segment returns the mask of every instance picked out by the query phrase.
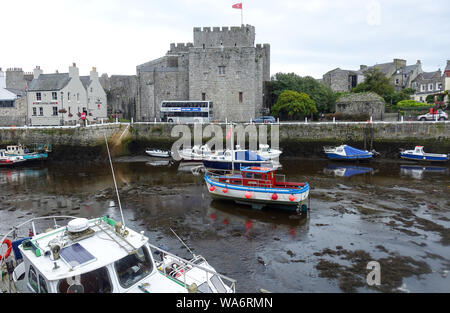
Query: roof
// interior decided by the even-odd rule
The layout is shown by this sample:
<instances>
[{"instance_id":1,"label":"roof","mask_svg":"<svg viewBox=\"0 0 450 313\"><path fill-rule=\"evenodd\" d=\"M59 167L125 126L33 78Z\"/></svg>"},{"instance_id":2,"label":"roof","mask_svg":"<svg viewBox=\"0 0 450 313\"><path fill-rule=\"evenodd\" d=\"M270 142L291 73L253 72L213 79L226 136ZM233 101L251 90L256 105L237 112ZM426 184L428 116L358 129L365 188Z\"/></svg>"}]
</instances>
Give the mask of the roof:
<instances>
[{"instance_id":1,"label":"roof","mask_svg":"<svg viewBox=\"0 0 450 313\"><path fill-rule=\"evenodd\" d=\"M43 74L39 75L38 79L33 79L28 88L28 91L43 91L60 90L68 84L71 79L68 73L60 73L56 74Z\"/></svg>"},{"instance_id":2,"label":"roof","mask_svg":"<svg viewBox=\"0 0 450 313\"><path fill-rule=\"evenodd\" d=\"M395 66L393 62L390 62L388 63L377 64L375 65L368 68L376 68L386 75L390 73Z\"/></svg>"},{"instance_id":3,"label":"roof","mask_svg":"<svg viewBox=\"0 0 450 313\"><path fill-rule=\"evenodd\" d=\"M85 89L87 89L91 83L93 81L90 78L90 76L81 76L79 77Z\"/></svg>"},{"instance_id":4,"label":"roof","mask_svg":"<svg viewBox=\"0 0 450 313\"><path fill-rule=\"evenodd\" d=\"M346 94L340 97L337 101L337 103L350 102L356 102L360 101L367 102L380 102L384 103L385 102L383 98L377 94L373 92L364 92L360 93L352 93Z\"/></svg>"}]
</instances>

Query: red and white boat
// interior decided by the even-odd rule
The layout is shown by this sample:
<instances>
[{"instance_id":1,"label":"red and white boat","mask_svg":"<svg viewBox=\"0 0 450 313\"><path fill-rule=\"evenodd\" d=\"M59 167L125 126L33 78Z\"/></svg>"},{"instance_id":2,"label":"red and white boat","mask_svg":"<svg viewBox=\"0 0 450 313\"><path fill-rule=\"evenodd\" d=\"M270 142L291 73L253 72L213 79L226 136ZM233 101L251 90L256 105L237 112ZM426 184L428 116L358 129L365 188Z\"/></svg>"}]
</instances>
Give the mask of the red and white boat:
<instances>
[{"instance_id":1,"label":"red and white boat","mask_svg":"<svg viewBox=\"0 0 450 313\"><path fill-rule=\"evenodd\" d=\"M7 154L5 149L1 149L0 152L0 166L10 166L26 161L26 159L20 156L12 156Z\"/></svg>"},{"instance_id":2,"label":"red and white boat","mask_svg":"<svg viewBox=\"0 0 450 313\"><path fill-rule=\"evenodd\" d=\"M306 182L286 182L284 175L275 175L275 169L260 167L242 167L240 172L227 174L216 174L211 172L207 172L204 178L211 196L215 199L223 199L232 200L237 203L250 205L254 208L261 209L264 207L271 207L304 213L307 213L308 206L306 204L309 194L309 184ZM284 178L281 180L277 180L277 176Z\"/></svg>"}]
</instances>

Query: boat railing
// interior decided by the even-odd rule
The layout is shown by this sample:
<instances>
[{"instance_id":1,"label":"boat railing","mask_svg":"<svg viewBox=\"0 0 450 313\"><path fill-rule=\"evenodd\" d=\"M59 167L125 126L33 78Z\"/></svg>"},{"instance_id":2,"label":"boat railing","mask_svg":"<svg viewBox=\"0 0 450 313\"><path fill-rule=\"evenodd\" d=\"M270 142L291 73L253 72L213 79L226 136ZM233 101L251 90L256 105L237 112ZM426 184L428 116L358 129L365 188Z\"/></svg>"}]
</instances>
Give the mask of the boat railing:
<instances>
[{"instance_id":1,"label":"boat railing","mask_svg":"<svg viewBox=\"0 0 450 313\"><path fill-rule=\"evenodd\" d=\"M163 249L152 244L148 243L149 246L160 253L167 255L173 258L184 265L178 268L174 273L175 277L177 273L181 273L181 269L182 270L186 269L188 265L199 269L205 272L206 280L208 280L208 274L214 275L218 276L227 282L226 286L227 285L234 293L235 291L237 281L231 278L219 273L215 271L204 267L200 265L196 264L199 260L203 260L207 263L205 259L201 256L196 256L190 261L175 255ZM183 277L185 287L187 288L190 287L186 285L186 275L182 275ZM164 266L162 269L164 275L171 275L166 273ZM184 274L187 272L185 270Z\"/></svg>"},{"instance_id":2,"label":"boat railing","mask_svg":"<svg viewBox=\"0 0 450 313\"><path fill-rule=\"evenodd\" d=\"M286 175L282 174L275 174L275 181L278 182L282 183L286 183ZM280 179L277 178L282 178Z\"/></svg>"}]
</instances>

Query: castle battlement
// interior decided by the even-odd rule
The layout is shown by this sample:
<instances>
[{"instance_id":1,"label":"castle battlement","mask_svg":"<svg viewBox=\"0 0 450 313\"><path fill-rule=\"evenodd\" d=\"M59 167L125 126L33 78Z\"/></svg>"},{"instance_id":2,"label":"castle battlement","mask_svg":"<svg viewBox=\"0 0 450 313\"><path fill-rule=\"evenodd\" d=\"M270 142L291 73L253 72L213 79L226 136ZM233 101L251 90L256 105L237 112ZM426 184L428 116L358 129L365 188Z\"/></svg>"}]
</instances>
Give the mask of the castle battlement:
<instances>
[{"instance_id":1,"label":"castle battlement","mask_svg":"<svg viewBox=\"0 0 450 313\"><path fill-rule=\"evenodd\" d=\"M12 71L17 72L22 72L23 71L22 68L9 68L8 67L7 72L14 72Z\"/></svg>"},{"instance_id":2,"label":"castle battlement","mask_svg":"<svg viewBox=\"0 0 450 313\"><path fill-rule=\"evenodd\" d=\"M174 44L176 43L171 43L170 46L170 51L169 49L168 53L187 52L189 49L189 48L194 46L193 43L180 43Z\"/></svg>"},{"instance_id":3,"label":"castle battlement","mask_svg":"<svg viewBox=\"0 0 450 313\"><path fill-rule=\"evenodd\" d=\"M194 47L219 47L223 45L225 47L245 47L254 46L255 36L255 27L250 25L245 25L238 27L234 26L230 27L225 26L221 27L194 27L193 31L194 33Z\"/></svg>"}]
</instances>

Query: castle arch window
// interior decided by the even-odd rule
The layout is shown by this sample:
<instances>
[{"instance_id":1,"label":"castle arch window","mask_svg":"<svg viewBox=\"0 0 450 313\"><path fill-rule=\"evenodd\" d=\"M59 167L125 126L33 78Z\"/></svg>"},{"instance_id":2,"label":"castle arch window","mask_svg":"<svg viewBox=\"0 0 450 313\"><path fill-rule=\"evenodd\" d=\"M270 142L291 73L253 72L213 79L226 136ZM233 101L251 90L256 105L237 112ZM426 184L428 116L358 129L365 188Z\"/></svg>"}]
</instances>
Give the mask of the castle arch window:
<instances>
[{"instance_id":1,"label":"castle arch window","mask_svg":"<svg viewBox=\"0 0 450 313\"><path fill-rule=\"evenodd\" d=\"M225 73L225 66L220 66L218 67L219 69L219 73L220 75L224 75Z\"/></svg>"},{"instance_id":2,"label":"castle arch window","mask_svg":"<svg viewBox=\"0 0 450 313\"><path fill-rule=\"evenodd\" d=\"M206 93L202 93L202 101L205 101L206 99Z\"/></svg>"},{"instance_id":3,"label":"castle arch window","mask_svg":"<svg viewBox=\"0 0 450 313\"><path fill-rule=\"evenodd\" d=\"M239 103L242 103L243 101L243 92L239 92Z\"/></svg>"}]
</instances>

